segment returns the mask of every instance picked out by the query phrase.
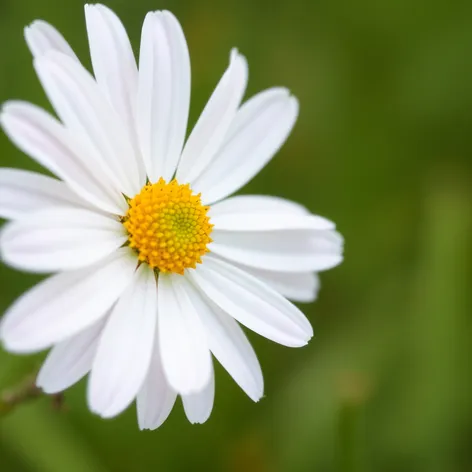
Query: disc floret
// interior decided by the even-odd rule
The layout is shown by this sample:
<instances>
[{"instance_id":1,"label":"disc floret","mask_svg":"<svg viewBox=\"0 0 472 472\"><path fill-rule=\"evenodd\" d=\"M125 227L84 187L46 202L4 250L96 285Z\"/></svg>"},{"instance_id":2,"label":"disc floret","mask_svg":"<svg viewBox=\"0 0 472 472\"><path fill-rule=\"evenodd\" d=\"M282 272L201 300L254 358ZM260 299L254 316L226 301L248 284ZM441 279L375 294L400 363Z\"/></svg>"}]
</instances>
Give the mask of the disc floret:
<instances>
[{"instance_id":1,"label":"disc floret","mask_svg":"<svg viewBox=\"0 0 472 472\"><path fill-rule=\"evenodd\" d=\"M139 194L129 201L129 208L123 219L123 223L129 235L129 246L137 251L139 260L162 272L171 272L182 274L186 268L195 268L197 263L201 263L201 257L209 251L208 245L211 241L210 235L213 227L210 223L208 214L209 206L204 206L201 201L200 194L194 196L189 184L179 184L175 179L167 183L162 177L157 183L145 185Z\"/></svg>"}]
</instances>

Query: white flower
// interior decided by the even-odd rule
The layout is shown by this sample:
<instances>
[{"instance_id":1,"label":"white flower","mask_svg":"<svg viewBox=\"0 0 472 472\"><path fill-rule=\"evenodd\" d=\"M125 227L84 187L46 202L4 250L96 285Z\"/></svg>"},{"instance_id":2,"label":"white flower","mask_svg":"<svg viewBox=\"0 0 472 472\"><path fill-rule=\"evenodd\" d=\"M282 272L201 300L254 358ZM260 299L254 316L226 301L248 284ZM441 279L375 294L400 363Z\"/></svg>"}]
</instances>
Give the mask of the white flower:
<instances>
[{"instance_id":1,"label":"white flower","mask_svg":"<svg viewBox=\"0 0 472 472\"><path fill-rule=\"evenodd\" d=\"M94 76L87 72L62 36L51 25L38 20L25 30L37 74L61 122L30 103L16 102L5 103L0 117L4 131L19 148L61 179L9 168L0 170L0 215L11 220L3 229L0 244L3 261L26 272L56 273L20 297L2 319L0 336L7 350L21 354L52 348L38 376L37 384L49 393L63 391L89 373L88 402L91 410L105 418L119 414L136 399L140 428L156 429L168 416L179 394L190 422L204 422L212 410L214 394L213 354L250 398L257 402L263 395L263 378L258 360L238 322L272 340L290 347L304 346L312 336L312 328L303 314L284 297L303 302L315 300L318 284L316 273L341 263L342 241L332 222L309 213L304 207L280 198L264 196L227 197L242 187L264 167L287 138L298 116L298 102L285 88L272 88L256 95L241 106L247 80L247 60L235 50L231 51L230 63L185 143L190 95L190 62L186 42L178 21L168 11L148 13L143 26L138 70L125 29L115 14L103 5L86 5L85 12Z\"/></svg>"}]
</instances>

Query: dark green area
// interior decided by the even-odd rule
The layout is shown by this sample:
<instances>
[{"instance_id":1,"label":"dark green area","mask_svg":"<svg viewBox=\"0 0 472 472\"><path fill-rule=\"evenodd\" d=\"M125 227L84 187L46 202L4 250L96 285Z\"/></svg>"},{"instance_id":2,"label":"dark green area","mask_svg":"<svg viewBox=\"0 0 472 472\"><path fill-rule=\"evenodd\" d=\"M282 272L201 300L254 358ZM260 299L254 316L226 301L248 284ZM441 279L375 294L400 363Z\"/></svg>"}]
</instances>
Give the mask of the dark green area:
<instances>
[{"instance_id":1,"label":"dark green area","mask_svg":"<svg viewBox=\"0 0 472 472\"><path fill-rule=\"evenodd\" d=\"M335 220L346 239L346 263L322 277L322 290L317 303L303 307L315 327L315 339L304 349L291 350L250 334L265 373L266 398L254 405L221 368L217 368L217 396L211 420L201 426L189 425L179 404L163 427L155 432L138 432L134 408L112 421L103 421L87 412L83 382L66 393L67 412L57 413L46 398L24 405L0 421L0 471L5 472L253 471L296 472L314 471L461 472L472 471L472 381L470 373L472 318L472 2L424 0L290 1L183 1L111 0L107 3L123 18L137 50L142 19L148 10L170 8L183 23L191 52L193 92L191 117L193 123L227 64L230 47L237 46L248 58L250 69L249 95L272 85L286 85L300 98L301 114L294 132L277 157L244 191L279 195L302 202L315 212ZM85 63L89 64L82 5L78 0L0 0L0 102L16 97L48 106L31 66L31 58L22 37L23 26L41 17L61 29ZM41 359L0 354L0 390L16 383L37 366ZM0 306L3 310L38 278L0 267ZM1 166L39 169L0 135Z\"/></svg>"}]
</instances>

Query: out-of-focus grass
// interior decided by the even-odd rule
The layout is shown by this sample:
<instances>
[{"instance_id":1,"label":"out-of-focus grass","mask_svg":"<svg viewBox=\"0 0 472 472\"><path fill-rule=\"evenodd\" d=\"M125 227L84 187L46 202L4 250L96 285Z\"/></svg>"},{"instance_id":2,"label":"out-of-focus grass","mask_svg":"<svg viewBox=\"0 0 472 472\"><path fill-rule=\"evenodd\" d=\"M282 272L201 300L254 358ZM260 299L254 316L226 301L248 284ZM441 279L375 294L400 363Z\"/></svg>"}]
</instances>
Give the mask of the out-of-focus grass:
<instances>
[{"instance_id":1,"label":"out-of-focus grass","mask_svg":"<svg viewBox=\"0 0 472 472\"><path fill-rule=\"evenodd\" d=\"M115 420L104 421L92 416L86 409L83 382L66 394L67 412L54 412L46 399L24 406L0 421L0 470L5 471L184 471L191 470L240 471L338 471L352 466L364 471L471 471L472 384L468 362L471 356L472 104L472 3L413 0L384 1L240 1L162 2L116 0L107 3L124 19L136 50L145 11L166 7L178 15L185 29L191 53L193 90L191 118L194 122L227 63L230 47L237 46L249 58L250 72L248 96L271 85L286 85L300 98L301 112L296 129L277 157L244 191L285 196L335 220L346 239L346 262L323 276L319 302L303 308L315 326L315 339L304 349L290 350L249 334L263 365L267 396L257 406L251 403L221 368L217 368L217 394L213 415L205 426L189 426L179 405L160 431L139 433L133 408ZM52 22L66 35L85 63L89 64L81 1L1 0L0 11L1 66L0 101L16 97L49 106L36 80L22 35L22 27L37 17ZM41 357L18 357L0 353L0 390L18 381L37 366ZM0 306L2 310L38 278L0 267ZM0 135L1 166L39 169ZM353 400L356 406L355 426L344 415ZM343 460L353 446L353 462Z\"/></svg>"}]
</instances>

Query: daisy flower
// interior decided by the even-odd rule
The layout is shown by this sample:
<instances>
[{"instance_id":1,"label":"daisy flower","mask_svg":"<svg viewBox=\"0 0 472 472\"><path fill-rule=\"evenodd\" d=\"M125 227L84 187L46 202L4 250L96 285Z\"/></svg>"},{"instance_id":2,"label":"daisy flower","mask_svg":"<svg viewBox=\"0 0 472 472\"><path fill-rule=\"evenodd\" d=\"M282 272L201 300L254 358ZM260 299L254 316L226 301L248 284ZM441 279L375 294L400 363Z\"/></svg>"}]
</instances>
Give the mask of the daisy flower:
<instances>
[{"instance_id":1,"label":"daisy flower","mask_svg":"<svg viewBox=\"0 0 472 472\"><path fill-rule=\"evenodd\" d=\"M139 427L153 430L165 421L179 395L190 422L203 423L211 413L214 397L213 355L254 402L263 396L263 378L257 358L240 324L284 346L303 347L312 336L312 328L303 313L287 299L303 302L314 301L318 287L317 272L337 266L342 260L342 240L331 221L312 214L301 205L273 196L230 196L255 176L268 162L288 137L298 115L298 101L284 88L269 88L242 104L248 73L246 59L236 50L231 51L229 64L190 134L185 141L190 101L190 60L185 38L178 20L168 11L149 12L143 24L138 66L123 24L111 10L101 5L85 5L85 15L94 76L86 70L61 34L45 21L36 21L24 30L37 75L59 119L29 103L14 101L4 104L0 118L3 129L15 145L57 177L7 168L0 171L0 215L10 220L3 229L0 240L2 261L19 270L54 274L21 296L8 310L1 322L0 336L6 349L14 353L31 353L51 348L36 381L47 394L63 391L89 373L87 395L90 410L105 418L116 416L136 400Z\"/></svg>"}]
</instances>

